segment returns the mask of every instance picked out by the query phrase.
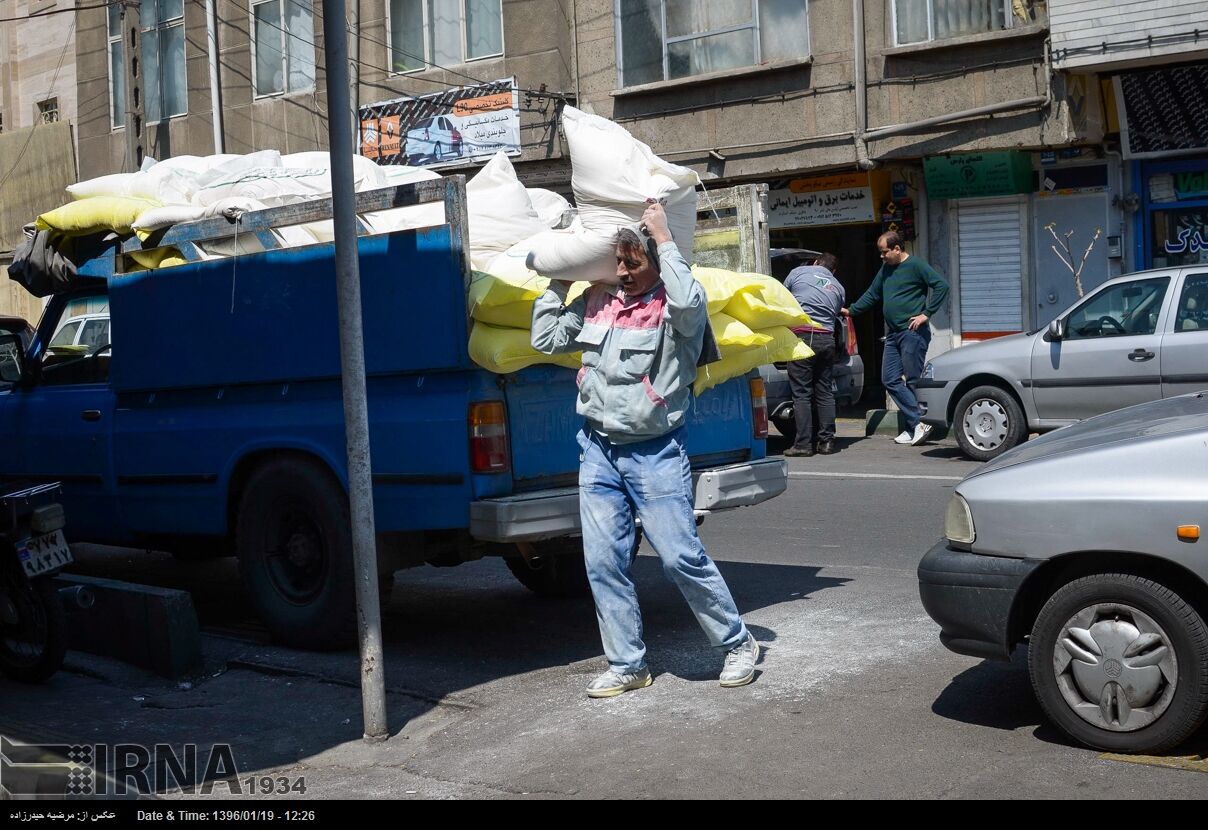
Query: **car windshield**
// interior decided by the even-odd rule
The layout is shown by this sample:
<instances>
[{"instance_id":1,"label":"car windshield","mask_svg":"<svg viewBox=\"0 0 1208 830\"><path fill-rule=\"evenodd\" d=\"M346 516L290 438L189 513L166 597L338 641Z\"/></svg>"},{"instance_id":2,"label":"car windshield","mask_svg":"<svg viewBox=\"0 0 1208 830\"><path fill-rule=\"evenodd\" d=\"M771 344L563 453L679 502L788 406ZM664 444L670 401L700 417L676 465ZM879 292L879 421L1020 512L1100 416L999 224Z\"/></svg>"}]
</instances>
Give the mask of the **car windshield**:
<instances>
[{"instance_id":1,"label":"car windshield","mask_svg":"<svg viewBox=\"0 0 1208 830\"><path fill-rule=\"evenodd\" d=\"M72 345L75 339L75 335L82 321L72 321L64 325L56 334L50 343L49 347Z\"/></svg>"}]
</instances>

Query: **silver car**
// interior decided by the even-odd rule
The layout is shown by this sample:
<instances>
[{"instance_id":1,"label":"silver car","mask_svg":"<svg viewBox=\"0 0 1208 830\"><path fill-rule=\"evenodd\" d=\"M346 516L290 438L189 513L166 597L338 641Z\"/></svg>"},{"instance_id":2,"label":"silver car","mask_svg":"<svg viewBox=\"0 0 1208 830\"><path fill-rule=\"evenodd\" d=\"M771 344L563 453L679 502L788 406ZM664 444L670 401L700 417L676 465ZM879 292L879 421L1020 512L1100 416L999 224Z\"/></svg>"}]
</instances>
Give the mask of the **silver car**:
<instances>
[{"instance_id":1,"label":"silver car","mask_svg":"<svg viewBox=\"0 0 1208 830\"><path fill-rule=\"evenodd\" d=\"M941 628L941 642L957 653L1005 660L1019 643L1028 642L1028 665L1034 691L1047 716L1071 737L1090 746L1113 751L1158 753L1189 738L1208 717L1208 580L1208 508L1203 492L1208 459L1208 393L1197 393L1112 412L1038 438L977 469L959 484L947 508L944 538L922 560L918 572L922 604Z\"/></svg>"},{"instance_id":2,"label":"silver car","mask_svg":"<svg viewBox=\"0 0 1208 830\"><path fill-rule=\"evenodd\" d=\"M1025 439L1030 432L1044 432L1111 410L1208 388L1208 264L1148 271L1110 280L1057 317L1047 328L966 346L939 356L928 363L917 389L925 423L952 429L963 453L976 460L991 460Z\"/></svg>"}]
</instances>

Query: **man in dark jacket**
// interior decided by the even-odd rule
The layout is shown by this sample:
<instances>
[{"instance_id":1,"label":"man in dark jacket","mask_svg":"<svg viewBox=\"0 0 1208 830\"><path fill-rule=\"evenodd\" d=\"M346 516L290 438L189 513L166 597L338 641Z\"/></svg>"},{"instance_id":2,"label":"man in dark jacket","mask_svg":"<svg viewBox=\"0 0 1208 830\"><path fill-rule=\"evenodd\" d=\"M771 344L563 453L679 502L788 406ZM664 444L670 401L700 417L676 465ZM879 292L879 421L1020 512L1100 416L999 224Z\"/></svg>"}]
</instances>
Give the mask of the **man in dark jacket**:
<instances>
[{"instance_id":1,"label":"man in dark jacket","mask_svg":"<svg viewBox=\"0 0 1208 830\"><path fill-rule=\"evenodd\" d=\"M894 439L897 444L919 445L926 440L931 428L920 421L921 414L914 388L923 371L931 337L929 320L946 302L949 288L946 282L926 261L905 252L900 234L893 231L880 235L877 243L882 265L869 289L848 309L842 309L842 314L856 316L882 303L887 332L882 369L883 384L898 406L906 421L906 429Z\"/></svg>"}]
</instances>

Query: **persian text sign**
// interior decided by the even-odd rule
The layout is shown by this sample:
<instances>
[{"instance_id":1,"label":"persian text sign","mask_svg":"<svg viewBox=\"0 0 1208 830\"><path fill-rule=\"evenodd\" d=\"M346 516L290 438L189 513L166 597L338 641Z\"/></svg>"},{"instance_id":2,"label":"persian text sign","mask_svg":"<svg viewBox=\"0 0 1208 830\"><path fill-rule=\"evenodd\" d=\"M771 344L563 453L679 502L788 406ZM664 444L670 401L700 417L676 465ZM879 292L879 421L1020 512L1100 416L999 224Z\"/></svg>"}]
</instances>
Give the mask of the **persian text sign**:
<instances>
[{"instance_id":1,"label":"persian text sign","mask_svg":"<svg viewBox=\"0 0 1208 830\"><path fill-rule=\"evenodd\" d=\"M863 223L876 221L872 190L867 173L847 173L836 175L790 181L788 188L773 190L768 193L769 226L775 228Z\"/></svg>"},{"instance_id":2,"label":"persian text sign","mask_svg":"<svg viewBox=\"0 0 1208 830\"><path fill-rule=\"evenodd\" d=\"M1016 150L973 154L930 157L924 159L924 172L928 196L933 199L949 199L1023 194L1031 191L1032 172L1030 155Z\"/></svg>"}]
</instances>

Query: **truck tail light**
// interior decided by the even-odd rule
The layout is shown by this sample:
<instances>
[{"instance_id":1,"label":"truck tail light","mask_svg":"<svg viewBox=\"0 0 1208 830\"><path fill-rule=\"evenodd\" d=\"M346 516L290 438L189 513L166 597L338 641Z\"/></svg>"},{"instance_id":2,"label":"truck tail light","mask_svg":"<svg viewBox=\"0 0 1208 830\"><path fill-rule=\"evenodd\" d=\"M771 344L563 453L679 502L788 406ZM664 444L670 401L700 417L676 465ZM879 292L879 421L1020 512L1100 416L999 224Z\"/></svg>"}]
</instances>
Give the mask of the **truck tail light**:
<instances>
[{"instance_id":1,"label":"truck tail light","mask_svg":"<svg viewBox=\"0 0 1208 830\"><path fill-rule=\"evenodd\" d=\"M753 437L757 439L767 439L769 432L767 404L764 381L759 378L750 380L750 387L753 429Z\"/></svg>"},{"instance_id":2,"label":"truck tail light","mask_svg":"<svg viewBox=\"0 0 1208 830\"><path fill-rule=\"evenodd\" d=\"M505 409L503 403L498 401L471 403L468 417L469 427L471 470L477 473L492 473L505 472L510 468Z\"/></svg>"}]
</instances>

